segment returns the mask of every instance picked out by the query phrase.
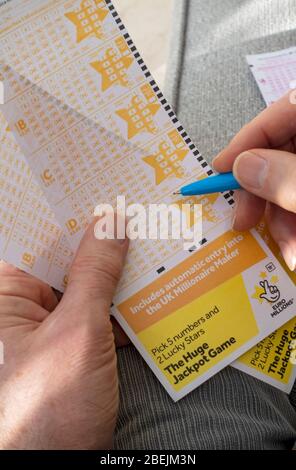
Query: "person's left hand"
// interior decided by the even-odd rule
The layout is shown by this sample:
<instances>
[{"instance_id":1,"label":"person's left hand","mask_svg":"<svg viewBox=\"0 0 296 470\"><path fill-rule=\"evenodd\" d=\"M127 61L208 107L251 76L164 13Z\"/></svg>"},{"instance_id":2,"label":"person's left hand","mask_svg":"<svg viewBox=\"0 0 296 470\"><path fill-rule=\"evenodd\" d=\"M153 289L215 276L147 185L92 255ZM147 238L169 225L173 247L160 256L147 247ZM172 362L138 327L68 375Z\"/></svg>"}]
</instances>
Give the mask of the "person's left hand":
<instances>
[{"instance_id":1,"label":"person's left hand","mask_svg":"<svg viewBox=\"0 0 296 470\"><path fill-rule=\"evenodd\" d=\"M110 448L117 416L118 394L116 359L114 339L109 313L113 295L121 273L128 246L128 240L97 240L94 236L94 224L92 224L83 239L70 272L68 286L60 304L51 288L29 275L3 262L0 263L0 339L4 345L4 365L0 365L0 449L77 449Z\"/></svg>"}]
</instances>

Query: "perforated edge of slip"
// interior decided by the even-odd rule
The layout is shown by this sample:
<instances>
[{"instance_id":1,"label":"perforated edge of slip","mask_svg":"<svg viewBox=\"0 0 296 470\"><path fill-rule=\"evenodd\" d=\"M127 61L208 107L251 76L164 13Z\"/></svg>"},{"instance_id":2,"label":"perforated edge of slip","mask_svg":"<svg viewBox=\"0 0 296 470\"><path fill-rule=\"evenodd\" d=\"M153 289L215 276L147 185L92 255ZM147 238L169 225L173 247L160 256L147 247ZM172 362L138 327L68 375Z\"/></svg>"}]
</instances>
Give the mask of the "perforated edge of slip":
<instances>
[{"instance_id":1,"label":"perforated edge of slip","mask_svg":"<svg viewBox=\"0 0 296 470\"><path fill-rule=\"evenodd\" d=\"M214 175L214 172L196 147L180 122L172 108L167 101L141 56L121 19L111 0L104 0L117 25L119 30L123 35L124 39L125 39L130 50L142 71L148 83L149 83L160 102L162 107L168 115L187 145L208 176ZM221 193L229 205L234 205L233 191ZM166 271L166 266L161 266L155 271L160 275ZM188 250L191 254L198 248L194 246ZM199 244L204 245L207 241L204 237Z\"/></svg>"}]
</instances>

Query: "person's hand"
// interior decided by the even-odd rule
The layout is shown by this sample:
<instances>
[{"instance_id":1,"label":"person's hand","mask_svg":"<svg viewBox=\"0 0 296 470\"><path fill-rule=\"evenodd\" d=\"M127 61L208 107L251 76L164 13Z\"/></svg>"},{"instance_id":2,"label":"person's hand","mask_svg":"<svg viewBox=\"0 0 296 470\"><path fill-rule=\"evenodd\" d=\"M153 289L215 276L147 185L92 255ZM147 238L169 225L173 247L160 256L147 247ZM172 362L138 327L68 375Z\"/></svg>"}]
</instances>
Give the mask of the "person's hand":
<instances>
[{"instance_id":1,"label":"person's hand","mask_svg":"<svg viewBox=\"0 0 296 470\"><path fill-rule=\"evenodd\" d=\"M116 359L114 339L109 313L113 295L121 273L128 246L128 240L97 240L94 236L94 224L92 224L82 241L71 269L67 289L59 305L51 288L29 275L3 262L0 263L0 339L4 345L4 365L0 366L0 449L110 449L117 415L118 393Z\"/></svg>"},{"instance_id":2,"label":"person's hand","mask_svg":"<svg viewBox=\"0 0 296 470\"><path fill-rule=\"evenodd\" d=\"M233 170L234 175L244 189L236 192L236 206L233 226L234 230L246 230L256 226L265 214L271 235L280 247L284 259L291 270L295 270L296 266L296 132L296 105L290 103L290 93L265 110L239 132L230 143L213 161L214 169L221 173Z\"/></svg>"}]
</instances>

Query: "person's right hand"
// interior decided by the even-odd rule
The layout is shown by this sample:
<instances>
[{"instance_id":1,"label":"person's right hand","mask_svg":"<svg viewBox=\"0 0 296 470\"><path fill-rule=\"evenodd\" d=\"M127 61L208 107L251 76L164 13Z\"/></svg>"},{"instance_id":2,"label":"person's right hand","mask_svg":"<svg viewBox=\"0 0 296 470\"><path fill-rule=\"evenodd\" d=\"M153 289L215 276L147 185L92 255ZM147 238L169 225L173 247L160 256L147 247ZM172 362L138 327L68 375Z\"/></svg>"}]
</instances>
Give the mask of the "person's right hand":
<instances>
[{"instance_id":1,"label":"person's right hand","mask_svg":"<svg viewBox=\"0 0 296 470\"><path fill-rule=\"evenodd\" d=\"M236 191L236 206L233 226L234 230L247 230L257 225L265 214L271 235L280 247L284 259L291 270L295 270L296 266L296 131L296 106L290 99L295 93L291 92L265 110L239 132L225 149L213 160L214 169L220 173L232 171L244 190Z\"/></svg>"}]
</instances>

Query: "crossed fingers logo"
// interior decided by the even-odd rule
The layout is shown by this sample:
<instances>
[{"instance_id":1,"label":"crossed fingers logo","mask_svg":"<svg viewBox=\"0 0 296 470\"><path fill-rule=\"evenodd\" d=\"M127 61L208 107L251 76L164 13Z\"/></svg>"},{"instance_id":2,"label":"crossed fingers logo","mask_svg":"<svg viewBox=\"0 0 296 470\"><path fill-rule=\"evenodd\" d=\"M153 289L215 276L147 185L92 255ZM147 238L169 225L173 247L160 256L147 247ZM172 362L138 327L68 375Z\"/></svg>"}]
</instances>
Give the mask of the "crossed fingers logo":
<instances>
[{"instance_id":1,"label":"crossed fingers logo","mask_svg":"<svg viewBox=\"0 0 296 470\"><path fill-rule=\"evenodd\" d=\"M276 284L278 283L278 276L273 275L269 281L267 272L263 272L259 275L262 279L257 286L255 284L255 290L252 296L252 298L256 299L261 304L265 301L272 304L276 302L280 299L281 294L279 289Z\"/></svg>"},{"instance_id":2,"label":"crossed fingers logo","mask_svg":"<svg viewBox=\"0 0 296 470\"><path fill-rule=\"evenodd\" d=\"M263 291L260 295L260 298L265 300L271 303L277 302L279 300L280 296L280 292L277 286L271 284L266 280L259 282L260 286L262 287Z\"/></svg>"}]
</instances>

